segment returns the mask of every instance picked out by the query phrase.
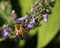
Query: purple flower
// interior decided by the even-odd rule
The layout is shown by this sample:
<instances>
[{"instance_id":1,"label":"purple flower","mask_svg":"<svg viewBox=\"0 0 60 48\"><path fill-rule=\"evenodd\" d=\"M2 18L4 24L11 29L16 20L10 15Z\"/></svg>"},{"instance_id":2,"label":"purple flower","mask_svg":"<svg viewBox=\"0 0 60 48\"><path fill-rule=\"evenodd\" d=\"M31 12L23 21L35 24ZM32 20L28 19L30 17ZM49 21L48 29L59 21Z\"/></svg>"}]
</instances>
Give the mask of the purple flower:
<instances>
[{"instance_id":1,"label":"purple flower","mask_svg":"<svg viewBox=\"0 0 60 48\"><path fill-rule=\"evenodd\" d=\"M35 19L31 19L30 24L36 25L35 24Z\"/></svg>"},{"instance_id":2,"label":"purple flower","mask_svg":"<svg viewBox=\"0 0 60 48\"><path fill-rule=\"evenodd\" d=\"M27 28L29 29L33 28L33 27L35 24L35 19L31 19L31 20Z\"/></svg>"},{"instance_id":3,"label":"purple flower","mask_svg":"<svg viewBox=\"0 0 60 48\"><path fill-rule=\"evenodd\" d=\"M48 22L48 14L45 14L44 17L44 21L47 22Z\"/></svg>"},{"instance_id":4,"label":"purple flower","mask_svg":"<svg viewBox=\"0 0 60 48\"><path fill-rule=\"evenodd\" d=\"M22 22L26 19L22 18L18 18L16 21L17 23Z\"/></svg>"},{"instance_id":5,"label":"purple flower","mask_svg":"<svg viewBox=\"0 0 60 48\"><path fill-rule=\"evenodd\" d=\"M21 18L19 18L15 21L18 23L22 22L27 19L27 16Z\"/></svg>"},{"instance_id":6,"label":"purple flower","mask_svg":"<svg viewBox=\"0 0 60 48\"><path fill-rule=\"evenodd\" d=\"M9 34L9 29L6 27L5 27L2 32L3 37L4 36L8 36Z\"/></svg>"},{"instance_id":7,"label":"purple flower","mask_svg":"<svg viewBox=\"0 0 60 48\"><path fill-rule=\"evenodd\" d=\"M34 28L33 27L33 24L29 24L27 28L30 29Z\"/></svg>"}]
</instances>

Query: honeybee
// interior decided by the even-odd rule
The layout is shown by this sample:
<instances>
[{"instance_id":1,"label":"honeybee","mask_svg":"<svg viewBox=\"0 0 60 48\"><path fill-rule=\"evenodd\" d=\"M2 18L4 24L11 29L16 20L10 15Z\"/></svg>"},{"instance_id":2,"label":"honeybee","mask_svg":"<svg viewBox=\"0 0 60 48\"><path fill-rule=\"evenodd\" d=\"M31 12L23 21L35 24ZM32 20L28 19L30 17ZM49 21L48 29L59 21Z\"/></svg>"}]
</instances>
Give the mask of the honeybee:
<instances>
[{"instance_id":1,"label":"honeybee","mask_svg":"<svg viewBox=\"0 0 60 48\"><path fill-rule=\"evenodd\" d=\"M19 35L17 36L23 39L23 34L24 36L22 25L23 24L17 23L16 28L16 35Z\"/></svg>"}]
</instances>

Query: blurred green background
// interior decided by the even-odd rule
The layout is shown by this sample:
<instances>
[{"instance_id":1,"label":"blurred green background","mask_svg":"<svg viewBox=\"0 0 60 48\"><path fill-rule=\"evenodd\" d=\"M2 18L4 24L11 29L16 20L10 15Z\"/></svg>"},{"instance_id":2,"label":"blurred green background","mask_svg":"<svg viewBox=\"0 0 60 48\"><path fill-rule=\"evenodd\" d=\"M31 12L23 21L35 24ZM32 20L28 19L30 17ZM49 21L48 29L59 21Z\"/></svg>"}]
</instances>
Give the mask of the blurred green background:
<instances>
[{"instance_id":1,"label":"blurred green background","mask_svg":"<svg viewBox=\"0 0 60 48\"><path fill-rule=\"evenodd\" d=\"M2 42L0 42L0 48L60 48L60 0L56 0L56 2L53 8L52 9L52 14L49 15L48 23L45 23L42 19L41 24L43 25L38 27L34 29L32 29L32 30L28 32L27 39L25 40L18 40L18 42L14 42L13 40L8 39ZM18 18L24 16L25 16L26 12L30 12L31 6L36 0L0 0L0 35L1 33L1 29L5 22L11 23L9 22L11 22L10 18L11 14L10 16L12 10L14 9L16 11L17 15Z\"/></svg>"}]
</instances>

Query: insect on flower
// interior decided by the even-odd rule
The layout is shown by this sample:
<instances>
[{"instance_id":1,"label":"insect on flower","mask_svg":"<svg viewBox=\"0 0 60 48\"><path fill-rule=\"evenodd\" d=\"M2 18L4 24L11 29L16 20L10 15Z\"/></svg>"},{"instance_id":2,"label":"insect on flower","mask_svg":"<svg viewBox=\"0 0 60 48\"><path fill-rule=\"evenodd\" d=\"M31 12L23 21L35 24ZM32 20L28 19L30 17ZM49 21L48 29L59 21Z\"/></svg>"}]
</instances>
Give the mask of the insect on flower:
<instances>
[{"instance_id":1,"label":"insect on flower","mask_svg":"<svg viewBox=\"0 0 60 48\"><path fill-rule=\"evenodd\" d=\"M16 36L17 34L19 38L20 37L22 40L23 38L23 34L24 36L23 31L22 24L18 23L17 24L16 29L17 31Z\"/></svg>"}]
</instances>

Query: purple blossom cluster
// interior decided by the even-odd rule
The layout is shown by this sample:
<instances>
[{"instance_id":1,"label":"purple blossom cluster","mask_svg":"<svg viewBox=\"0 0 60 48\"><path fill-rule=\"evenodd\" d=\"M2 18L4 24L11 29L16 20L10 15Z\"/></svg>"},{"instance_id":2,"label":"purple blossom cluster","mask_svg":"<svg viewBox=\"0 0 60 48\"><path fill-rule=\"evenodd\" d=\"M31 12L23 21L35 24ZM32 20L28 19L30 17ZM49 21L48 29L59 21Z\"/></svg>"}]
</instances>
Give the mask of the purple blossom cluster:
<instances>
[{"instance_id":1,"label":"purple blossom cluster","mask_svg":"<svg viewBox=\"0 0 60 48\"><path fill-rule=\"evenodd\" d=\"M31 6L31 13L26 14L26 16L20 18L17 18L17 16L15 12L15 10L12 10L11 17L12 17L12 20L16 19L15 21L16 21L16 23L19 23L17 25L19 25L19 27L18 28L20 29L20 27L23 29L25 29L30 31L31 29L33 29L33 27L36 27L36 25L38 25L39 24L39 21L44 20L47 23L48 22L48 13L46 12L43 14L42 12L43 12L43 10L46 10L46 8L44 6L47 6L43 0L39 0L37 1ZM2 34L4 37L9 36L10 32L9 28L7 26L4 27L3 31L2 31ZM16 34L16 37L14 39L17 42L17 39L18 39ZM26 25L26 27L24 28L23 25ZM40 18L42 16L43 19ZM42 5L43 2L44 6ZM41 6L38 5L41 4ZM16 27L15 25L14 27ZM15 34L16 32L14 32ZM20 23L22 23L20 24ZM22 25L20 26L20 25ZM44 9L43 9L44 8ZM37 17L38 17L38 18ZM16 19L17 18L17 19ZM41 19L41 20L40 19ZM27 23L28 22L28 23ZM37 23L38 23L38 24Z\"/></svg>"}]
</instances>

